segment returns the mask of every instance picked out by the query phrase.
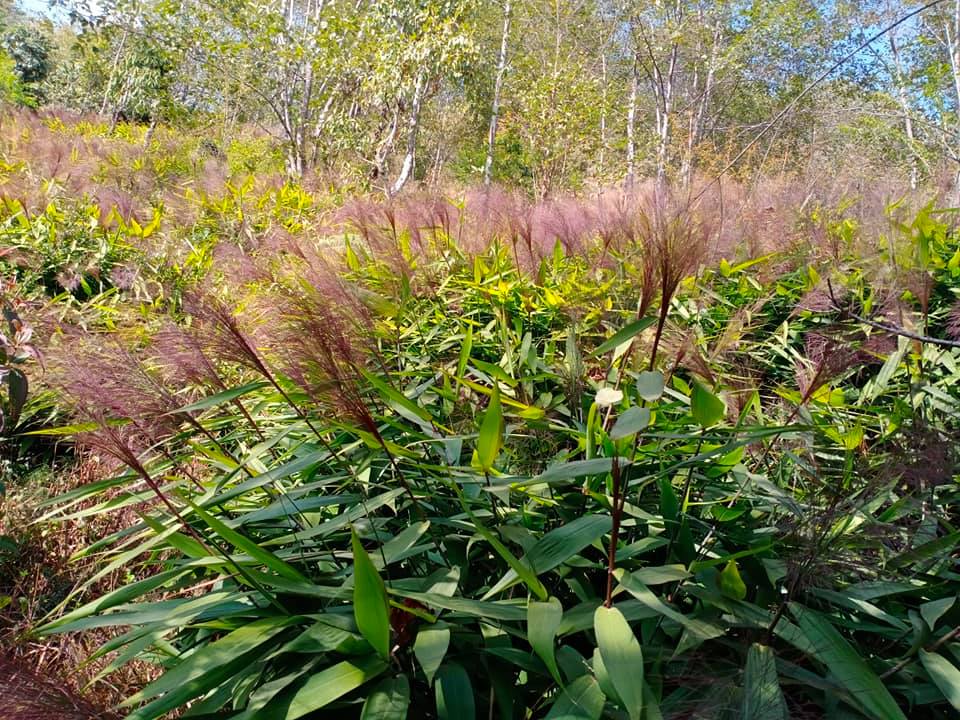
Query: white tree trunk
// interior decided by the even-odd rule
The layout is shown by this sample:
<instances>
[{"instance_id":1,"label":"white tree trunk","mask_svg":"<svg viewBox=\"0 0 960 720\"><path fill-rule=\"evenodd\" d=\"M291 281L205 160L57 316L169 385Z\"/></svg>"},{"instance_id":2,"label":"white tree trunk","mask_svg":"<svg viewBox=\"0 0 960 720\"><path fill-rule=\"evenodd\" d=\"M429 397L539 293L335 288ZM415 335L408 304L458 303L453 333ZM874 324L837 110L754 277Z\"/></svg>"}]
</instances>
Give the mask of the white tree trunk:
<instances>
[{"instance_id":1,"label":"white tree trunk","mask_svg":"<svg viewBox=\"0 0 960 720\"><path fill-rule=\"evenodd\" d=\"M678 53L678 46L674 44L671 50L668 71L666 77L662 77L659 72L655 89L657 104L656 110L657 150L656 158L657 162L656 179L658 188L664 187L666 181L673 103L674 77Z\"/></svg>"},{"instance_id":2,"label":"white tree trunk","mask_svg":"<svg viewBox=\"0 0 960 720\"><path fill-rule=\"evenodd\" d=\"M605 167L605 158L607 143L607 123L606 119L607 107L607 69L606 46L601 48L601 76L602 88L601 99L600 122L599 175L603 179Z\"/></svg>"},{"instance_id":3,"label":"white tree trunk","mask_svg":"<svg viewBox=\"0 0 960 720\"><path fill-rule=\"evenodd\" d=\"M718 62L718 58L723 32L722 22L718 19L714 27L711 40L711 46L703 86L699 88L699 69L695 70L693 90L697 95L696 107L690 109L690 123L687 144L687 151L683 161L681 176L685 187L689 187L692 178L695 152L703 133L704 123L712 94ZM704 20L700 15L700 22Z\"/></svg>"},{"instance_id":4,"label":"white tree trunk","mask_svg":"<svg viewBox=\"0 0 960 720\"><path fill-rule=\"evenodd\" d=\"M895 34L892 30L889 36L889 44L893 61L894 73L898 101L903 115L904 129L911 157L910 162L910 183L911 189L916 190L918 186L919 176L918 157L916 146L909 100L905 86L903 69Z\"/></svg>"},{"instance_id":5,"label":"white tree trunk","mask_svg":"<svg viewBox=\"0 0 960 720\"><path fill-rule=\"evenodd\" d=\"M627 168L625 181L628 188L632 187L635 181L636 140L635 139L636 117L639 85L638 64L635 56L633 65L627 116L626 133L627 138L626 155Z\"/></svg>"},{"instance_id":6,"label":"white tree trunk","mask_svg":"<svg viewBox=\"0 0 960 720\"><path fill-rule=\"evenodd\" d=\"M505 0L504 9L504 23L498 59L488 136L488 144L483 173L483 182L485 186L489 186L492 180L492 170L494 158L496 135L499 116L500 100L506 67L509 34L511 19L511 0Z\"/></svg>"},{"instance_id":7,"label":"white tree trunk","mask_svg":"<svg viewBox=\"0 0 960 720\"><path fill-rule=\"evenodd\" d=\"M111 64L111 68L107 83L104 89L104 94L99 114L104 115L110 105L111 95L120 61L126 42L128 36L128 32L124 31ZM113 111L114 120L115 122L116 111Z\"/></svg>"},{"instance_id":8,"label":"white tree trunk","mask_svg":"<svg viewBox=\"0 0 960 720\"><path fill-rule=\"evenodd\" d=\"M960 107L960 0L955 0L953 8L952 16L945 24L945 37L950 63L956 101ZM955 173L954 186L954 204L960 204L960 150L954 148L957 140L945 141L955 162L959 164Z\"/></svg>"},{"instance_id":9,"label":"white tree trunk","mask_svg":"<svg viewBox=\"0 0 960 720\"><path fill-rule=\"evenodd\" d=\"M392 150L398 127L399 119L399 102L394 107L391 120L385 136L382 141L378 144L373 162L374 170L374 176L376 179L383 178L386 182L386 160Z\"/></svg>"},{"instance_id":10,"label":"white tree trunk","mask_svg":"<svg viewBox=\"0 0 960 720\"><path fill-rule=\"evenodd\" d=\"M422 103L426 82L425 71L421 70L418 74L416 79L408 123L407 146L400 172L389 193L392 196L400 192L412 175L415 167L416 153L416 145L418 136Z\"/></svg>"}]
</instances>

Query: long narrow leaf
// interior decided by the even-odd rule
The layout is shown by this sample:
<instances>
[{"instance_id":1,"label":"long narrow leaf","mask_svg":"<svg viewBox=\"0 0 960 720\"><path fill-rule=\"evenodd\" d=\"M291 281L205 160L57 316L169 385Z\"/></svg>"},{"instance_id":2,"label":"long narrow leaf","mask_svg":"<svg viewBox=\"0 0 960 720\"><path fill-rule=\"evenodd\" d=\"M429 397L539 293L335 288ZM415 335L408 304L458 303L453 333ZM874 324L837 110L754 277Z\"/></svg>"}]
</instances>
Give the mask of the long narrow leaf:
<instances>
[{"instance_id":1,"label":"long narrow leaf","mask_svg":"<svg viewBox=\"0 0 960 720\"><path fill-rule=\"evenodd\" d=\"M799 604L791 603L790 608L796 618L801 629L817 650L818 656L826 665L837 680L870 715L878 720L906 720L905 716L883 683L869 667L860 655L827 620Z\"/></svg>"}]
</instances>

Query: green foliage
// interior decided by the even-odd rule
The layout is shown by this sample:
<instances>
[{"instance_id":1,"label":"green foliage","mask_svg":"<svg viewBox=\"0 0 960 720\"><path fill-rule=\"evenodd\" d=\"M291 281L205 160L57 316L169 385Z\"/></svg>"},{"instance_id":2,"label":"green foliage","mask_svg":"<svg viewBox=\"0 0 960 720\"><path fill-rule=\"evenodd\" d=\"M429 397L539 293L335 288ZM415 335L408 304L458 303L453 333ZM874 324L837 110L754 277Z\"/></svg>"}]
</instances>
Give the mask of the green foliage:
<instances>
[{"instance_id":1,"label":"green foliage","mask_svg":"<svg viewBox=\"0 0 960 720\"><path fill-rule=\"evenodd\" d=\"M193 302L185 328L209 356L221 380L180 385L165 416L176 421L145 450L129 451L149 416L110 414L94 441L126 460L132 472L71 492L60 512L86 518L158 497L129 528L96 544L106 563L136 567L148 577L80 606L72 596L43 632L62 633L98 627L130 628L108 646L160 664L165 674L129 701L129 718L146 720L191 703L190 715L239 718L480 716L493 707L503 717L678 717L693 711L713 717L783 718L811 705L848 716L900 718L918 706L931 718L948 718L955 708L956 479L948 461L935 468L918 454L955 430L957 348L901 341L862 322L882 282L853 251L856 229L839 223L835 232L849 235L839 266L799 264L770 280L760 272L784 257L704 268L677 289L658 369L650 370L652 320L636 315L636 261L646 249L624 245L605 267L595 261L601 247L567 255L559 245L532 274L518 269L505 242L468 255L439 227L414 250L409 234L393 232L394 251L351 234L345 286L305 258L273 258L260 277L232 287L230 306L209 294ZM933 331L941 325L956 282L950 264L960 245L952 229L930 208L902 225L889 250L892 263L922 264L936 281L923 296L904 295ZM238 345L252 323L245 307L283 308L254 344ZM803 302L829 276L836 307L815 313ZM164 382L153 359L135 371ZM209 211L229 216L237 205L231 200Z\"/></svg>"},{"instance_id":2,"label":"green foliage","mask_svg":"<svg viewBox=\"0 0 960 720\"><path fill-rule=\"evenodd\" d=\"M33 98L29 95L16 71L15 61L6 52L0 52L0 100L17 105L30 107L35 104Z\"/></svg>"},{"instance_id":3,"label":"green foliage","mask_svg":"<svg viewBox=\"0 0 960 720\"><path fill-rule=\"evenodd\" d=\"M51 70L51 44L48 34L39 28L25 25L14 28L3 35L0 47L13 62L13 71L20 84L20 97L15 99L21 104L35 107L44 101L41 85L47 78Z\"/></svg>"},{"instance_id":4,"label":"green foliage","mask_svg":"<svg viewBox=\"0 0 960 720\"><path fill-rule=\"evenodd\" d=\"M46 78L50 70L49 54L50 50L50 42L47 36L35 28L19 27L5 34L2 43L3 48L15 63L15 71L23 83L40 83Z\"/></svg>"}]
</instances>

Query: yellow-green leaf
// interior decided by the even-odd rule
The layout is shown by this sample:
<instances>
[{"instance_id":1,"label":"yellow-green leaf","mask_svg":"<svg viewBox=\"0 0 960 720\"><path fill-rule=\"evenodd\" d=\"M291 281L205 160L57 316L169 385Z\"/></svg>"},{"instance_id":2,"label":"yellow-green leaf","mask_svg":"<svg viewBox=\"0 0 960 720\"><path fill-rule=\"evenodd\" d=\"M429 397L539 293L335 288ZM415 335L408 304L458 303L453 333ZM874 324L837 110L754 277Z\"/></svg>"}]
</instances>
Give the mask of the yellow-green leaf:
<instances>
[{"instance_id":1,"label":"yellow-green leaf","mask_svg":"<svg viewBox=\"0 0 960 720\"><path fill-rule=\"evenodd\" d=\"M738 600L745 600L747 593L747 588L739 572L738 566L735 560L729 560L719 575L718 580L721 592L726 596Z\"/></svg>"},{"instance_id":2,"label":"yellow-green leaf","mask_svg":"<svg viewBox=\"0 0 960 720\"><path fill-rule=\"evenodd\" d=\"M503 420L499 387L495 385L486 411L481 424L477 444L477 459L481 469L485 472L489 472L493 467L502 446L503 434Z\"/></svg>"},{"instance_id":3,"label":"yellow-green leaf","mask_svg":"<svg viewBox=\"0 0 960 720\"><path fill-rule=\"evenodd\" d=\"M724 417L726 409L723 400L699 382L694 381L691 396L691 413L696 422L705 428L715 425Z\"/></svg>"}]
</instances>

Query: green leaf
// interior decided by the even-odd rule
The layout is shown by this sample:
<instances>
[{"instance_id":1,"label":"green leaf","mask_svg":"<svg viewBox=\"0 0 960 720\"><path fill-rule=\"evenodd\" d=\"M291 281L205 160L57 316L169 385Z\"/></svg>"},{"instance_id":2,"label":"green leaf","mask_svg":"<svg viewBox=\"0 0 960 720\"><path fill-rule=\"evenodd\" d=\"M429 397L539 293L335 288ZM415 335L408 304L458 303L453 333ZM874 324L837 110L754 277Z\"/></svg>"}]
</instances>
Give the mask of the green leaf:
<instances>
[{"instance_id":1,"label":"green leaf","mask_svg":"<svg viewBox=\"0 0 960 720\"><path fill-rule=\"evenodd\" d=\"M741 720L789 720L789 713L778 680L775 655L769 647L755 643L749 648L744 676L744 685L740 716Z\"/></svg>"},{"instance_id":2,"label":"green leaf","mask_svg":"<svg viewBox=\"0 0 960 720\"><path fill-rule=\"evenodd\" d=\"M471 514L476 532L486 539L498 554L509 566L515 577L524 582L537 597L545 600L548 596L546 589L538 578L537 573L530 565L526 559L519 559L488 529L484 526ZM485 601L500 591L499 585L490 590L483 598Z\"/></svg>"},{"instance_id":3,"label":"green leaf","mask_svg":"<svg viewBox=\"0 0 960 720\"><path fill-rule=\"evenodd\" d=\"M344 237L345 258L348 268L353 271L356 272L360 270L360 261L355 251L354 251L348 238Z\"/></svg>"},{"instance_id":4,"label":"green leaf","mask_svg":"<svg viewBox=\"0 0 960 720\"><path fill-rule=\"evenodd\" d=\"M555 597L550 597L547 602L530 601L528 605L527 618L527 635L530 645L545 664L553 677L558 683L562 683L555 655L554 644L557 632L563 617L563 608L559 600Z\"/></svg>"},{"instance_id":5,"label":"green leaf","mask_svg":"<svg viewBox=\"0 0 960 720\"><path fill-rule=\"evenodd\" d=\"M563 620L557 634L562 637L587 630L592 628L596 609L602 604L601 599L594 598L567 609L564 614ZM617 607L629 622L656 617L657 613L635 599L618 600Z\"/></svg>"},{"instance_id":6,"label":"green leaf","mask_svg":"<svg viewBox=\"0 0 960 720\"><path fill-rule=\"evenodd\" d=\"M663 374L659 371L643 371L636 376L635 387L640 397L647 401L655 401L661 397L665 388L665 382Z\"/></svg>"},{"instance_id":7,"label":"green leaf","mask_svg":"<svg viewBox=\"0 0 960 720\"><path fill-rule=\"evenodd\" d=\"M818 658L827 666L831 673L872 718L879 720L906 720L905 716L883 683L869 667L861 656L828 621L812 611L796 603L791 603L790 608L804 634L816 649Z\"/></svg>"},{"instance_id":8,"label":"green leaf","mask_svg":"<svg viewBox=\"0 0 960 720\"><path fill-rule=\"evenodd\" d=\"M631 573L633 577L641 582L645 585L661 585L667 583L682 581L692 575L682 564L672 564L670 565L639 568ZM618 552L617 556L618 560L620 556Z\"/></svg>"},{"instance_id":9,"label":"green leaf","mask_svg":"<svg viewBox=\"0 0 960 720\"><path fill-rule=\"evenodd\" d=\"M596 348L592 354L596 357L616 348L631 339L644 330L652 325L656 319L652 317L638 319L632 322L624 327Z\"/></svg>"},{"instance_id":10,"label":"green leaf","mask_svg":"<svg viewBox=\"0 0 960 720\"><path fill-rule=\"evenodd\" d=\"M62 426L40 429L22 433L23 436L68 436L77 435L95 430L101 426L96 422L86 422Z\"/></svg>"},{"instance_id":11,"label":"green leaf","mask_svg":"<svg viewBox=\"0 0 960 720\"><path fill-rule=\"evenodd\" d=\"M340 662L312 676L294 690L268 703L258 712L252 716L251 720L296 720L328 705L383 672L388 666L387 662L374 654L361 658Z\"/></svg>"},{"instance_id":12,"label":"green leaf","mask_svg":"<svg viewBox=\"0 0 960 720\"><path fill-rule=\"evenodd\" d=\"M391 407L400 415L408 420L429 429L433 419L428 411L392 387L374 374L364 371L363 375L368 382L376 388Z\"/></svg>"},{"instance_id":13,"label":"green leaf","mask_svg":"<svg viewBox=\"0 0 960 720\"><path fill-rule=\"evenodd\" d=\"M545 720L597 720L601 717L605 701L603 692L594 678L589 675L582 675L565 688L558 696Z\"/></svg>"},{"instance_id":14,"label":"green leaf","mask_svg":"<svg viewBox=\"0 0 960 720\"><path fill-rule=\"evenodd\" d=\"M953 551L960 540L960 530L922 544L891 559L887 564L887 569L896 569L914 564L929 559L942 553L948 553Z\"/></svg>"},{"instance_id":15,"label":"green leaf","mask_svg":"<svg viewBox=\"0 0 960 720\"><path fill-rule=\"evenodd\" d=\"M644 708L644 720L663 720L663 716L659 704L659 700L658 696L654 694L653 690L648 682L644 681L643 686Z\"/></svg>"},{"instance_id":16,"label":"green leaf","mask_svg":"<svg viewBox=\"0 0 960 720\"><path fill-rule=\"evenodd\" d=\"M612 518L602 515L585 515L548 532L535 543L524 557L538 574L549 571L572 558L579 552L599 539L611 529Z\"/></svg>"},{"instance_id":17,"label":"green leaf","mask_svg":"<svg viewBox=\"0 0 960 720\"><path fill-rule=\"evenodd\" d=\"M472 687L469 676L464 668L456 663L448 663L441 667L436 680L435 691L437 714L438 720L475 720L475 704Z\"/></svg>"},{"instance_id":18,"label":"green leaf","mask_svg":"<svg viewBox=\"0 0 960 720\"><path fill-rule=\"evenodd\" d=\"M157 624L163 627L174 627L181 624L187 624L194 620L222 617L247 612L251 609L244 593L228 592L211 592L196 598L181 599L123 606L116 611L77 619L62 625L51 625L43 628L43 634L59 634L99 627Z\"/></svg>"},{"instance_id":19,"label":"green leaf","mask_svg":"<svg viewBox=\"0 0 960 720\"><path fill-rule=\"evenodd\" d=\"M302 619L291 615L291 617L272 617L253 621L194 652L154 681L124 701L123 706L135 705L149 698L161 696L129 714L125 720L144 720L158 718L189 701L206 693L249 665L251 653L283 630Z\"/></svg>"},{"instance_id":20,"label":"green leaf","mask_svg":"<svg viewBox=\"0 0 960 720\"><path fill-rule=\"evenodd\" d=\"M489 376L489 378L495 381L499 381L511 387L516 385L517 381L513 378L500 366L495 364L472 358L471 361L474 368Z\"/></svg>"},{"instance_id":21,"label":"green leaf","mask_svg":"<svg viewBox=\"0 0 960 720\"><path fill-rule=\"evenodd\" d=\"M678 498L669 477L661 477L659 481L660 489L660 511L663 518L667 525L667 528L673 535L676 531L676 525L678 520L680 507Z\"/></svg>"},{"instance_id":22,"label":"green leaf","mask_svg":"<svg viewBox=\"0 0 960 720\"><path fill-rule=\"evenodd\" d=\"M721 592L726 596L738 600L745 600L747 593L747 588L740 575L736 560L731 559L726 564L724 568L718 575L718 581Z\"/></svg>"},{"instance_id":23,"label":"green leaf","mask_svg":"<svg viewBox=\"0 0 960 720\"><path fill-rule=\"evenodd\" d=\"M283 652L293 652L315 654L334 651L346 654L359 654L357 650L370 647L368 642L360 636L349 630L350 620L348 616L329 614L324 614L311 626L306 629L283 647Z\"/></svg>"},{"instance_id":24,"label":"green leaf","mask_svg":"<svg viewBox=\"0 0 960 720\"><path fill-rule=\"evenodd\" d=\"M549 532L538 540L524 556L522 560L537 575L550 571L572 558L589 545L598 540L611 529L612 519L608 516L591 514L583 516ZM521 580L515 571L511 570L485 595L486 599L499 593Z\"/></svg>"},{"instance_id":25,"label":"green leaf","mask_svg":"<svg viewBox=\"0 0 960 720\"><path fill-rule=\"evenodd\" d=\"M371 514L378 508L391 503L405 493L404 487L397 487L380 495L368 498L362 503L346 508L337 516L311 528L294 533L286 533L263 543L266 545L287 545L304 542L315 537L324 537L334 533Z\"/></svg>"},{"instance_id":26,"label":"green leaf","mask_svg":"<svg viewBox=\"0 0 960 720\"><path fill-rule=\"evenodd\" d=\"M190 413L197 412L214 407L227 402L231 402L245 395L267 386L268 383L264 381L257 381L223 391L206 397L194 403L182 407L171 412L176 413Z\"/></svg>"},{"instance_id":27,"label":"green leaf","mask_svg":"<svg viewBox=\"0 0 960 720\"><path fill-rule=\"evenodd\" d=\"M644 672L643 657L639 643L628 622L617 608L601 606L596 610L594 618L594 628L601 657L608 676L631 720L640 720L643 708L643 676Z\"/></svg>"},{"instance_id":28,"label":"green leaf","mask_svg":"<svg viewBox=\"0 0 960 720\"><path fill-rule=\"evenodd\" d=\"M423 521L410 524L394 537L383 545L377 553L371 558L377 568L381 570L385 559L388 565L411 556L410 555L411 550L416 547L416 543L426 532L432 524L428 521Z\"/></svg>"},{"instance_id":29,"label":"green leaf","mask_svg":"<svg viewBox=\"0 0 960 720\"><path fill-rule=\"evenodd\" d=\"M622 701L615 689L606 670L599 648L594 648L591 664L594 675L604 695L615 703L620 704Z\"/></svg>"},{"instance_id":30,"label":"green leaf","mask_svg":"<svg viewBox=\"0 0 960 720\"><path fill-rule=\"evenodd\" d=\"M154 575L150 575L139 581L123 585L58 618L53 622L40 628L40 633L47 633L76 619L102 613L115 606L130 602L147 595L158 588L189 571L184 568L175 568Z\"/></svg>"},{"instance_id":31,"label":"green leaf","mask_svg":"<svg viewBox=\"0 0 960 720\"><path fill-rule=\"evenodd\" d=\"M956 596L952 596L933 601L927 602L920 606L920 612L922 617L932 631L938 620L952 607L956 600Z\"/></svg>"},{"instance_id":32,"label":"green leaf","mask_svg":"<svg viewBox=\"0 0 960 720\"><path fill-rule=\"evenodd\" d=\"M27 400L29 384L26 375L18 369L10 369L6 376L6 381L8 385L8 389L10 420L11 426L15 424Z\"/></svg>"},{"instance_id":33,"label":"green leaf","mask_svg":"<svg viewBox=\"0 0 960 720\"><path fill-rule=\"evenodd\" d=\"M516 601L498 602L489 602L460 597L450 597L436 593L422 593L395 589L391 589L391 594L412 599L429 606L466 614L480 618L500 620L511 622L523 622L526 618L526 611L524 606L519 605Z\"/></svg>"},{"instance_id":34,"label":"green leaf","mask_svg":"<svg viewBox=\"0 0 960 720\"><path fill-rule=\"evenodd\" d=\"M473 342L473 324L468 324L461 347L458 362L456 378L458 381L462 380L471 354Z\"/></svg>"},{"instance_id":35,"label":"green leaf","mask_svg":"<svg viewBox=\"0 0 960 720\"><path fill-rule=\"evenodd\" d=\"M922 665L926 669L934 683L953 708L960 711L960 670L940 654L926 651L921 649L919 654Z\"/></svg>"},{"instance_id":36,"label":"green leaf","mask_svg":"<svg viewBox=\"0 0 960 720\"><path fill-rule=\"evenodd\" d=\"M646 428L650 422L652 414L649 408L635 406L628 409L620 415L610 432L610 439L617 440L632 436Z\"/></svg>"},{"instance_id":37,"label":"green leaf","mask_svg":"<svg viewBox=\"0 0 960 720\"><path fill-rule=\"evenodd\" d=\"M691 413L693 417L704 429L716 424L724 417L726 409L723 401L698 381L694 381L691 396Z\"/></svg>"},{"instance_id":38,"label":"green leaf","mask_svg":"<svg viewBox=\"0 0 960 720\"><path fill-rule=\"evenodd\" d=\"M689 617L668 605L652 592L637 577L619 568L615 573L618 582L632 595L643 604L662 615L680 624L695 638L700 642L724 635L724 630L720 627L699 619Z\"/></svg>"},{"instance_id":39,"label":"green leaf","mask_svg":"<svg viewBox=\"0 0 960 720\"><path fill-rule=\"evenodd\" d=\"M542 483L551 484L571 480L588 475L596 475L610 472L612 467L612 458L595 458L587 460L578 460L554 465L539 475L532 479L532 483ZM622 457L623 462L627 460Z\"/></svg>"},{"instance_id":40,"label":"green leaf","mask_svg":"<svg viewBox=\"0 0 960 720\"><path fill-rule=\"evenodd\" d=\"M482 470L487 473L492 469L501 449L503 440L503 420L500 396L499 386L494 385L493 391L479 430L477 445L477 459Z\"/></svg>"},{"instance_id":41,"label":"green leaf","mask_svg":"<svg viewBox=\"0 0 960 720\"><path fill-rule=\"evenodd\" d=\"M388 660L390 654L390 637L389 606L383 582L369 556L361 544L355 531L351 531L354 565L354 585L353 594L354 614L359 631L381 657Z\"/></svg>"},{"instance_id":42,"label":"green leaf","mask_svg":"<svg viewBox=\"0 0 960 720\"><path fill-rule=\"evenodd\" d=\"M414 645L414 654L426 677L428 685L433 684L433 679L447 652L450 641L450 630L447 625L424 625L419 629Z\"/></svg>"},{"instance_id":43,"label":"green leaf","mask_svg":"<svg viewBox=\"0 0 960 720\"><path fill-rule=\"evenodd\" d=\"M365 702L362 710L360 720L405 720L410 704L410 687L408 678L402 674L395 677L385 679L372 689Z\"/></svg>"},{"instance_id":44,"label":"green leaf","mask_svg":"<svg viewBox=\"0 0 960 720\"><path fill-rule=\"evenodd\" d=\"M282 577L299 582L309 583L310 581L296 569L272 553L238 532L230 528L217 518L194 503L190 503L193 510L215 533L242 552L247 554Z\"/></svg>"}]
</instances>

